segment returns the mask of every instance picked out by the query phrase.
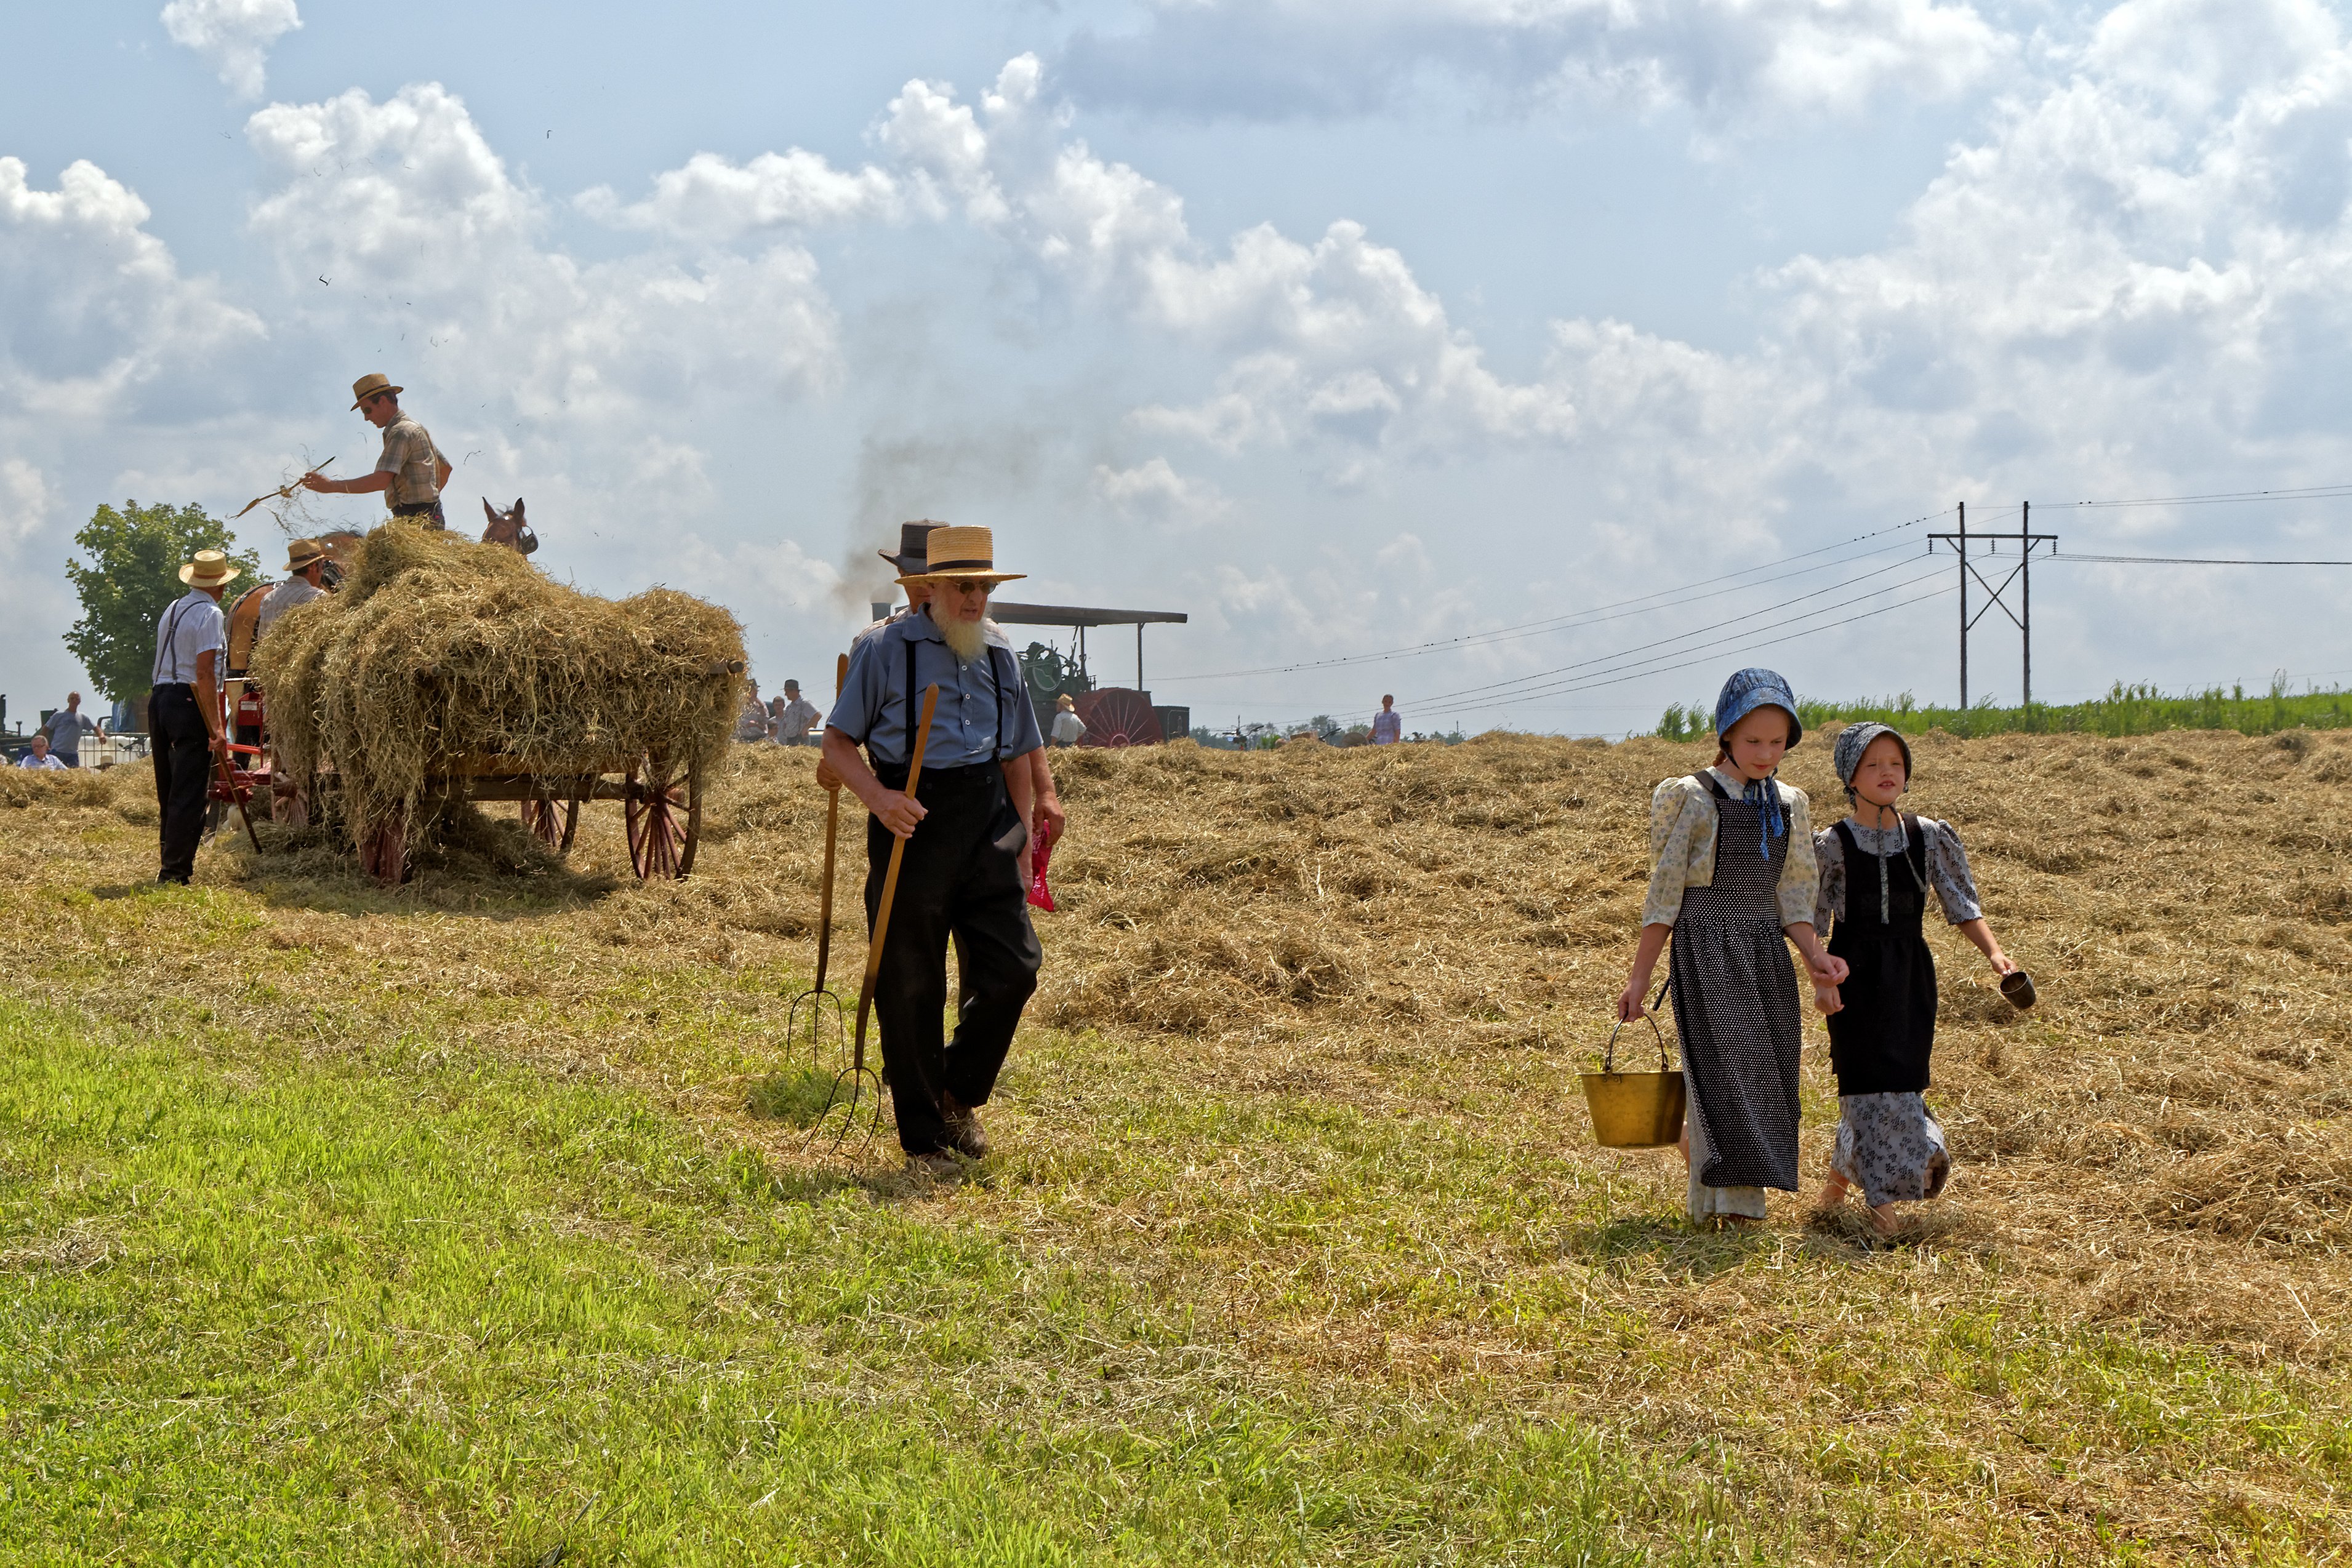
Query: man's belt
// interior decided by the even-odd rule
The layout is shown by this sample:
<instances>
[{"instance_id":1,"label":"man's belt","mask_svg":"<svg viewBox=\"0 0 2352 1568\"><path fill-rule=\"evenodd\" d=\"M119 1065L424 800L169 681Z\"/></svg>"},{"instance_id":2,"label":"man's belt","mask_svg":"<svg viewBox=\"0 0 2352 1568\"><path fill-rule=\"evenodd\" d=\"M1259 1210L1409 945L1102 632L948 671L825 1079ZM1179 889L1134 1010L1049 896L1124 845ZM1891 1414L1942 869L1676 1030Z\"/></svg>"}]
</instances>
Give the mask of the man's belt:
<instances>
[{"instance_id":1,"label":"man's belt","mask_svg":"<svg viewBox=\"0 0 2352 1568\"><path fill-rule=\"evenodd\" d=\"M394 505L390 509L394 517L429 517L438 526L446 528L446 519L440 500L436 498L427 502Z\"/></svg>"}]
</instances>

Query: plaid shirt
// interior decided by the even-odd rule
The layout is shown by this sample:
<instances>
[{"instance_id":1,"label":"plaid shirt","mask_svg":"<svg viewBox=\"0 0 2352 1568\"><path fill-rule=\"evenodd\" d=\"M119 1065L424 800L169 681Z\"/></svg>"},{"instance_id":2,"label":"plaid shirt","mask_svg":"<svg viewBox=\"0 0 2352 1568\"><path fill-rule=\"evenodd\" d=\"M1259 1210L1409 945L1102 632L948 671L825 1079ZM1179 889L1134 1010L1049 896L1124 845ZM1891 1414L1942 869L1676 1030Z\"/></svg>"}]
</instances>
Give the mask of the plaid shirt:
<instances>
[{"instance_id":1,"label":"plaid shirt","mask_svg":"<svg viewBox=\"0 0 2352 1568\"><path fill-rule=\"evenodd\" d=\"M392 483L385 492L387 507L426 504L438 498L438 464L442 458L427 431L412 417L404 413L383 429L383 454L374 470L392 474Z\"/></svg>"}]
</instances>

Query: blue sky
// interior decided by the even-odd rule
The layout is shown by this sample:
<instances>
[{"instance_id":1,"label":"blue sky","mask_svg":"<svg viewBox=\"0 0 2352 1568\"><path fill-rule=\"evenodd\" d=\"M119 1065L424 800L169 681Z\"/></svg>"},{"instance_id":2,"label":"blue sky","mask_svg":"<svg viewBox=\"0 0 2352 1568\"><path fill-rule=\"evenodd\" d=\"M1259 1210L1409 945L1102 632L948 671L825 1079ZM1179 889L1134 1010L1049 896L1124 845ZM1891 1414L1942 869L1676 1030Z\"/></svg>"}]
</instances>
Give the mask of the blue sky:
<instances>
[{"instance_id":1,"label":"blue sky","mask_svg":"<svg viewBox=\"0 0 2352 1568\"><path fill-rule=\"evenodd\" d=\"M1151 633L1150 685L1214 723L1360 712L1393 690L1413 723L1622 733L1749 661L1778 664L1809 694L1952 693L1955 605L1913 528L1779 568L1767 564L1968 501L1983 522L2023 498L2079 552L2347 558L2347 499L2080 510L2074 501L2323 486L2352 479L2346 428L2352 63L2340 12L2313 0L2142 0L2115 7L1868 0L1201 0L1088 5L331 5L291 0L21 8L0 82L0 680L20 715L82 683L58 638L76 612L59 568L93 507L129 497L233 509L309 458L352 472L373 449L343 388L383 369L455 461L452 518L527 496L549 570L605 593L666 580L735 610L764 681L818 675L882 582L871 552L905 516L989 523L1027 599L1187 610L1192 625ZM2346 570L2200 571L2079 563L2035 573L2037 696L2083 695L2117 679L2187 683L2352 674ZM2015 697L2016 643L1985 627L1974 660L1976 693ZM359 498L320 502L310 522L364 524L381 515ZM268 549L286 535L257 512L243 537Z\"/></svg>"}]
</instances>

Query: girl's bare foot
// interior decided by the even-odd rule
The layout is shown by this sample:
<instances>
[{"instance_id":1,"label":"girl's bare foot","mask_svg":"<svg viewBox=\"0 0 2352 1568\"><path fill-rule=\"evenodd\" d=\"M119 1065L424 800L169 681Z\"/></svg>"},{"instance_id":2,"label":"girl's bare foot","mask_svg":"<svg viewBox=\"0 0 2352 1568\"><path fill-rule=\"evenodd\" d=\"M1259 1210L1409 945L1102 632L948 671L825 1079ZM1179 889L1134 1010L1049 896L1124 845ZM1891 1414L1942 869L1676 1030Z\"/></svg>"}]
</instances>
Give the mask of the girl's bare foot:
<instances>
[{"instance_id":1,"label":"girl's bare foot","mask_svg":"<svg viewBox=\"0 0 2352 1568\"><path fill-rule=\"evenodd\" d=\"M1870 1211L1871 1222L1874 1230L1881 1236L1893 1236L1898 1233L1902 1228L1902 1219L1892 1203L1874 1207Z\"/></svg>"},{"instance_id":2,"label":"girl's bare foot","mask_svg":"<svg viewBox=\"0 0 2352 1568\"><path fill-rule=\"evenodd\" d=\"M1851 1185L1843 1176L1832 1172L1826 1181L1816 1201L1816 1210L1824 1212L1836 1208L1843 1204Z\"/></svg>"}]
</instances>

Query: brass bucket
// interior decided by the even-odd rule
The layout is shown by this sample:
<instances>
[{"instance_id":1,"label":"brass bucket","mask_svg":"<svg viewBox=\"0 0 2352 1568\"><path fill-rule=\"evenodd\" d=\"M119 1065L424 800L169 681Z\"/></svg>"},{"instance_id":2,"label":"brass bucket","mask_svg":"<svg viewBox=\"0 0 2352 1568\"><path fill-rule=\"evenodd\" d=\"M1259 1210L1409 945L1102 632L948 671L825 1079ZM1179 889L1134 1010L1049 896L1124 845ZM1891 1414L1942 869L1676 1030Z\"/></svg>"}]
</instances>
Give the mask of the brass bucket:
<instances>
[{"instance_id":1,"label":"brass bucket","mask_svg":"<svg viewBox=\"0 0 2352 1568\"><path fill-rule=\"evenodd\" d=\"M1683 1073L1672 1068L1663 1037L1654 1018L1649 1018L1660 1052L1661 1071L1619 1072L1613 1069L1613 1049L1622 1021L1612 1030L1601 1072L1580 1074L1599 1145L1615 1148L1646 1148L1677 1145L1682 1133L1686 1090Z\"/></svg>"}]
</instances>

